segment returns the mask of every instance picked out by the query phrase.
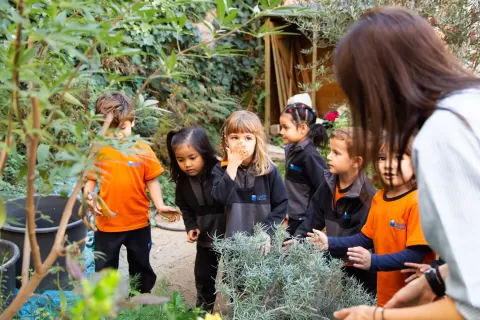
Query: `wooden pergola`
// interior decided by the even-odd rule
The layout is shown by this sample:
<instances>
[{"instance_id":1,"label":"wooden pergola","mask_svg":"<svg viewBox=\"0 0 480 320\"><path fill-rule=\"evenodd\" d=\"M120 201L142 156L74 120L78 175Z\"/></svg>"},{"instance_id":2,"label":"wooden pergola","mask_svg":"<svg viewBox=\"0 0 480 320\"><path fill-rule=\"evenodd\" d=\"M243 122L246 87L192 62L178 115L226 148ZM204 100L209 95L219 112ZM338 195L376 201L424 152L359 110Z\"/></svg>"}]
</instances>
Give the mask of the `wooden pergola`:
<instances>
[{"instance_id":1,"label":"wooden pergola","mask_svg":"<svg viewBox=\"0 0 480 320\"><path fill-rule=\"evenodd\" d=\"M267 21L271 28L282 26L286 26L283 31L291 34L268 35L264 37L265 45L265 131L269 135L271 125L279 124L279 117L287 102L288 98L298 93L304 92L298 85L299 83L310 84L314 82L317 76L315 68L305 69L310 65L315 65L319 59L323 59L328 54L332 52L333 47L325 48L318 48L305 36L299 31L295 25L289 25L283 17L288 14L288 10L283 15L280 10L275 16L270 16ZM330 110L332 105L341 103L346 99L339 86L334 81L323 85L315 92L308 92L311 97L313 106L316 110L320 117ZM302 54L301 50L306 50L312 48L312 54ZM331 61L327 59L327 66L331 66ZM305 68L297 68L298 64Z\"/></svg>"}]
</instances>

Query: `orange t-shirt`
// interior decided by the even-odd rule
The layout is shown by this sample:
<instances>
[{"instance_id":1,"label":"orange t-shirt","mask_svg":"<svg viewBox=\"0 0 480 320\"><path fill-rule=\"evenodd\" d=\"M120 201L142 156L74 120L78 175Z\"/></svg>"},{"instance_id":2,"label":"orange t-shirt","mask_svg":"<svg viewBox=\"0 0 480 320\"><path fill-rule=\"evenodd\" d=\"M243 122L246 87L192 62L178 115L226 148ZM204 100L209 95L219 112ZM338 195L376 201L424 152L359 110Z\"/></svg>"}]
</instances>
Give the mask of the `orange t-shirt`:
<instances>
[{"instance_id":1,"label":"orange t-shirt","mask_svg":"<svg viewBox=\"0 0 480 320\"><path fill-rule=\"evenodd\" d=\"M376 254L392 254L403 250L410 246L421 245L427 245L421 227L420 218L418 210L417 191L415 190L396 198L388 199L384 197L384 190L380 190L373 199L370 211L366 222L361 231L365 236L373 239L374 246ZM405 286L405 281L409 274L403 274L399 271L379 272L377 274L377 297L378 305L382 306L399 290ZM424 263L427 263L435 259L434 252L429 252L425 258Z\"/></svg>"},{"instance_id":2,"label":"orange t-shirt","mask_svg":"<svg viewBox=\"0 0 480 320\"><path fill-rule=\"evenodd\" d=\"M146 193L146 182L159 176L164 170L151 148L146 144L141 142L137 142L126 152L122 152L110 146L104 147L99 150L94 161L95 169L90 171L86 178L90 180L100 180L100 190L99 195L105 202L108 207L115 215L110 217L102 216L96 216L96 225L99 230L105 232L119 232L139 229L149 225L149 210L150 201Z\"/></svg>"},{"instance_id":3,"label":"orange t-shirt","mask_svg":"<svg viewBox=\"0 0 480 320\"><path fill-rule=\"evenodd\" d=\"M339 199L349 192L350 188L351 190L352 185L344 189L340 189L338 185L339 184L336 184L335 189L334 201L334 205L336 208L336 204L338 200Z\"/></svg>"}]
</instances>

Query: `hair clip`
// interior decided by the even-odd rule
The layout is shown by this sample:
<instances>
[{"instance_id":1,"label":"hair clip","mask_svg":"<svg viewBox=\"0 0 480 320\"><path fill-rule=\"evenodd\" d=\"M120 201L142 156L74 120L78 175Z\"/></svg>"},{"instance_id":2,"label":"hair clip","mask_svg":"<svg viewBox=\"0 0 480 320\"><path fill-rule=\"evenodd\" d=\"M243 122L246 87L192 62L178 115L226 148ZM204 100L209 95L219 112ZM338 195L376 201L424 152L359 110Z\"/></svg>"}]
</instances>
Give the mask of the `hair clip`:
<instances>
[{"instance_id":1,"label":"hair clip","mask_svg":"<svg viewBox=\"0 0 480 320\"><path fill-rule=\"evenodd\" d=\"M302 109L305 109L305 105L302 104Z\"/></svg>"},{"instance_id":2,"label":"hair clip","mask_svg":"<svg viewBox=\"0 0 480 320\"><path fill-rule=\"evenodd\" d=\"M288 112L291 113L293 112L293 109L289 109Z\"/></svg>"}]
</instances>

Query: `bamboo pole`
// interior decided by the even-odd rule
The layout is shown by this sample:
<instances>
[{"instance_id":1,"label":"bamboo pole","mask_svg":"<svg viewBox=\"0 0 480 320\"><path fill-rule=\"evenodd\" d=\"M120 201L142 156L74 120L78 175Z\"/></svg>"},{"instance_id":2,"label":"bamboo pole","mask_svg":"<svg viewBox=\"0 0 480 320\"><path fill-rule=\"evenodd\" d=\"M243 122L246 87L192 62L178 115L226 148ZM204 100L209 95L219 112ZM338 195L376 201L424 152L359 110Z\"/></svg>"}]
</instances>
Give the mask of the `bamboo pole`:
<instances>
[{"instance_id":1,"label":"bamboo pole","mask_svg":"<svg viewBox=\"0 0 480 320\"><path fill-rule=\"evenodd\" d=\"M294 88L295 81L294 64L293 65L294 58L294 54L293 47L290 43L290 62L289 67L290 71L289 90L289 95L290 97L294 95L296 92L296 90Z\"/></svg>"},{"instance_id":2,"label":"bamboo pole","mask_svg":"<svg viewBox=\"0 0 480 320\"><path fill-rule=\"evenodd\" d=\"M296 41L295 43L296 49L298 53L299 57L299 64L303 66L302 71L301 69L302 82L306 85L309 81L308 77L308 73L305 69L307 65L302 52L301 53L301 48L299 43Z\"/></svg>"},{"instance_id":3,"label":"bamboo pole","mask_svg":"<svg viewBox=\"0 0 480 320\"><path fill-rule=\"evenodd\" d=\"M312 78L311 82L312 86L312 91L311 95L312 101L312 106L311 106L315 111L316 109L316 91L314 88L316 80L316 72L317 66L316 68L317 58L317 47L316 43L318 34L315 30L314 35L313 48L312 67Z\"/></svg>"},{"instance_id":4,"label":"bamboo pole","mask_svg":"<svg viewBox=\"0 0 480 320\"><path fill-rule=\"evenodd\" d=\"M268 137L270 133L271 117L271 87L272 83L271 78L271 67L272 69L271 60L272 51L271 48L271 35L267 34L264 39L265 43L265 110L264 115L265 119L264 128L266 134ZM267 21L268 25L270 22L270 18Z\"/></svg>"},{"instance_id":5,"label":"bamboo pole","mask_svg":"<svg viewBox=\"0 0 480 320\"><path fill-rule=\"evenodd\" d=\"M278 91L278 99L280 104L280 108L285 105L286 101L284 101L283 92L282 94L281 80L279 63L276 51L275 43L272 38L272 46L274 61L276 78ZM273 34L271 37L273 38Z\"/></svg>"}]
</instances>

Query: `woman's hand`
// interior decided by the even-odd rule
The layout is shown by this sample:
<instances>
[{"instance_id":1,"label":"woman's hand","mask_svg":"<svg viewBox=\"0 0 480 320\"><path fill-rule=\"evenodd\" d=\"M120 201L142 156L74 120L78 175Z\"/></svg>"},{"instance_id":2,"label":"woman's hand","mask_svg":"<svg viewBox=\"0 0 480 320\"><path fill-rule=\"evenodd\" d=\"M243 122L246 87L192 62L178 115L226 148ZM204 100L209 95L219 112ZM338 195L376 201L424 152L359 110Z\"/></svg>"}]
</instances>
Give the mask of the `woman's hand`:
<instances>
[{"instance_id":1,"label":"woman's hand","mask_svg":"<svg viewBox=\"0 0 480 320\"><path fill-rule=\"evenodd\" d=\"M100 205L98 202L98 195L97 195L93 193L89 192L87 196L87 200L88 210L98 216L102 216L103 215L101 206Z\"/></svg>"},{"instance_id":2,"label":"woman's hand","mask_svg":"<svg viewBox=\"0 0 480 320\"><path fill-rule=\"evenodd\" d=\"M193 229L189 231L188 230L187 236L187 240L189 243L193 243L197 241L200 233L200 231L197 227L197 229Z\"/></svg>"},{"instance_id":3,"label":"woman's hand","mask_svg":"<svg viewBox=\"0 0 480 320\"><path fill-rule=\"evenodd\" d=\"M407 283L411 282L411 281L420 277L426 271L432 268L429 264L421 264L406 262L405 265L406 266L410 268L401 270L402 273L414 273L408 277L405 281Z\"/></svg>"},{"instance_id":4,"label":"woman's hand","mask_svg":"<svg viewBox=\"0 0 480 320\"><path fill-rule=\"evenodd\" d=\"M319 245L321 250L328 250L328 237L321 231L314 229L313 228L313 233L307 233L307 240L311 241L314 245Z\"/></svg>"},{"instance_id":5,"label":"woman's hand","mask_svg":"<svg viewBox=\"0 0 480 320\"><path fill-rule=\"evenodd\" d=\"M356 320L362 320L381 319L381 313L382 309L380 308L375 309L375 307L363 305L357 306L343 309L335 312L334 315L335 319ZM373 315L375 310L375 316Z\"/></svg>"},{"instance_id":6,"label":"woman's hand","mask_svg":"<svg viewBox=\"0 0 480 320\"><path fill-rule=\"evenodd\" d=\"M362 247L352 247L354 248L349 248L347 254L350 260L354 262L354 267L364 270L369 270L371 265L371 252L368 250Z\"/></svg>"},{"instance_id":7,"label":"woman's hand","mask_svg":"<svg viewBox=\"0 0 480 320\"><path fill-rule=\"evenodd\" d=\"M385 308L399 308L422 305L435 301L436 296L433 292L424 275L423 275L416 279L410 282L404 287L397 292L385 305Z\"/></svg>"}]
</instances>

